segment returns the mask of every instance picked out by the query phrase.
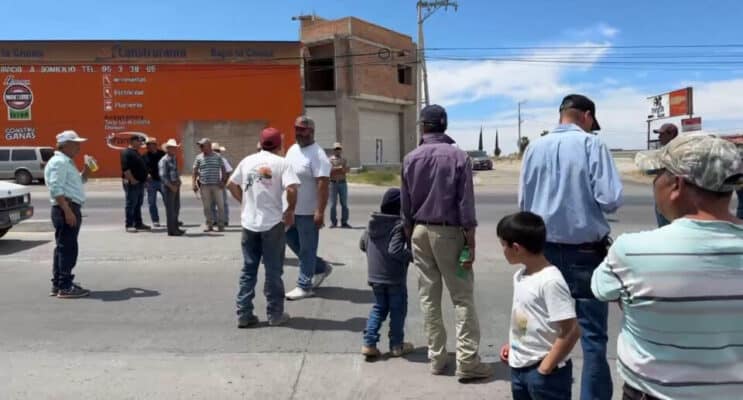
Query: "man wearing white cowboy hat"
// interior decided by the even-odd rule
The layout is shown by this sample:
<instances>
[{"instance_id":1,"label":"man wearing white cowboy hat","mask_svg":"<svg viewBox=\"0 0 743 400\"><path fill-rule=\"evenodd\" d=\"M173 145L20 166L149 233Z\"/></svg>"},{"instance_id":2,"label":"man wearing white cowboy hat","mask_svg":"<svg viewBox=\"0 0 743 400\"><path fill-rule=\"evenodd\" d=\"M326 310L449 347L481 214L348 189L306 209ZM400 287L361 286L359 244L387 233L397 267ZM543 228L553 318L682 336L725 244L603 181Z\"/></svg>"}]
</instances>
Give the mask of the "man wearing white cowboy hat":
<instances>
[{"instance_id":1,"label":"man wearing white cowboy hat","mask_svg":"<svg viewBox=\"0 0 743 400\"><path fill-rule=\"evenodd\" d=\"M57 150L45 167L44 175L46 184L49 190L52 204L51 217L55 232L55 238L56 246L54 250L52 287L50 295L62 299L72 299L88 296L90 292L74 283L72 271L76 264L78 256L78 236L82 221L81 209L86 199L83 185L91 171L87 163L82 173L78 171L73 160L79 154L82 142L88 140L80 137L76 132L69 130L56 135Z\"/></svg>"},{"instance_id":2,"label":"man wearing white cowboy hat","mask_svg":"<svg viewBox=\"0 0 743 400\"><path fill-rule=\"evenodd\" d=\"M186 232L180 229L178 220L180 208L180 190L181 184L180 175L178 170L176 157L177 149L181 146L173 139L169 139L163 146L166 155L159 160L158 167L159 175L162 183L165 201L167 228L169 236L182 236Z\"/></svg>"},{"instance_id":3,"label":"man wearing white cowboy hat","mask_svg":"<svg viewBox=\"0 0 743 400\"><path fill-rule=\"evenodd\" d=\"M160 193L164 200L165 195L159 173L159 161L164 157L166 153L158 147L158 140L154 137L148 137L145 142L147 150L143 157L147 167L148 177L146 184L146 190L150 215L153 226L160 227L160 221L157 204L157 194Z\"/></svg>"},{"instance_id":4,"label":"man wearing white cowboy hat","mask_svg":"<svg viewBox=\"0 0 743 400\"><path fill-rule=\"evenodd\" d=\"M222 160L224 165L227 176L231 175L234 169L226 158L223 153L226 152L226 148L215 141L212 145L213 151L222 156ZM227 187L223 191L224 215L225 226L229 226L229 209L227 191ZM214 219L216 219L217 213L216 204L213 208Z\"/></svg>"}]
</instances>

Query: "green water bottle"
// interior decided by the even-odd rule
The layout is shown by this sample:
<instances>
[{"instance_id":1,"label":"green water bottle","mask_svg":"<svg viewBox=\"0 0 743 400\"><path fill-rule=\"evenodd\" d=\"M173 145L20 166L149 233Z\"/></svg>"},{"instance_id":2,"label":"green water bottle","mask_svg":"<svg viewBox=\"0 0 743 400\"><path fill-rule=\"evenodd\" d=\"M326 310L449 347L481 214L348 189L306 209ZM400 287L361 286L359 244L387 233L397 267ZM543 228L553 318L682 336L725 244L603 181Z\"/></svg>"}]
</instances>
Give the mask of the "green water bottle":
<instances>
[{"instance_id":1,"label":"green water bottle","mask_svg":"<svg viewBox=\"0 0 743 400\"><path fill-rule=\"evenodd\" d=\"M469 247L465 245L460 253L459 258L459 263L455 274L458 278L463 279L467 278L468 271L463 267L464 263L468 262L471 256Z\"/></svg>"}]
</instances>

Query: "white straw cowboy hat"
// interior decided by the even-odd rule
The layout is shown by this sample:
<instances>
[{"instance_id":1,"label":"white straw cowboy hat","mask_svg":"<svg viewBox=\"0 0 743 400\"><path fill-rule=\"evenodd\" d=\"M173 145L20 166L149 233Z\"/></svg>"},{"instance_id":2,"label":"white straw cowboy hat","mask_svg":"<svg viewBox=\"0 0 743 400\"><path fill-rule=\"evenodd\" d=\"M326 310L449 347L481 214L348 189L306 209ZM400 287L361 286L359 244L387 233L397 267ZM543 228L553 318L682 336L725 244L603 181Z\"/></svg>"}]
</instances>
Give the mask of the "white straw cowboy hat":
<instances>
[{"instance_id":1,"label":"white straw cowboy hat","mask_svg":"<svg viewBox=\"0 0 743 400\"><path fill-rule=\"evenodd\" d=\"M175 147L177 148L181 146L175 141L177 140L174 139L170 139L162 145L162 149L165 150L170 147Z\"/></svg>"}]
</instances>

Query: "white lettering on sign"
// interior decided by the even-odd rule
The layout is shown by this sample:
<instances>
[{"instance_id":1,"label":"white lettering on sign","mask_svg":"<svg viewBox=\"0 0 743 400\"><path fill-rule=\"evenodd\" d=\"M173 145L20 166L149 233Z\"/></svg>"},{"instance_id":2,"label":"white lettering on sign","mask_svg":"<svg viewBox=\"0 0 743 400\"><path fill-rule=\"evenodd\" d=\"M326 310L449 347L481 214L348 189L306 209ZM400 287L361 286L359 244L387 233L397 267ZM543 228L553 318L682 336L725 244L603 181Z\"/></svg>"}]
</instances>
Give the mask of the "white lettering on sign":
<instances>
[{"instance_id":1,"label":"white lettering on sign","mask_svg":"<svg viewBox=\"0 0 743 400\"><path fill-rule=\"evenodd\" d=\"M21 66L0 66L0 73L22 73L23 71L23 67Z\"/></svg>"},{"instance_id":2,"label":"white lettering on sign","mask_svg":"<svg viewBox=\"0 0 743 400\"><path fill-rule=\"evenodd\" d=\"M114 90L114 95L117 96L143 96L144 94L144 90Z\"/></svg>"},{"instance_id":3,"label":"white lettering on sign","mask_svg":"<svg viewBox=\"0 0 743 400\"><path fill-rule=\"evenodd\" d=\"M41 66L41 72L44 73L72 73L76 72L76 67L74 66Z\"/></svg>"},{"instance_id":4,"label":"white lettering on sign","mask_svg":"<svg viewBox=\"0 0 743 400\"><path fill-rule=\"evenodd\" d=\"M36 139L35 128L25 127L27 128L5 128L5 139L9 141L14 140L31 140Z\"/></svg>"},{"instance_id":5,"label":"white lettering on sign","mask_svg":"<svg viewBox=\"0 0 743 400\"><path fill-rule=\"evenodd\" d=\"M115 108L122 109L141 109L143 108L143 104L141 103L115 103Z\"/></svg>"}]
</instances>

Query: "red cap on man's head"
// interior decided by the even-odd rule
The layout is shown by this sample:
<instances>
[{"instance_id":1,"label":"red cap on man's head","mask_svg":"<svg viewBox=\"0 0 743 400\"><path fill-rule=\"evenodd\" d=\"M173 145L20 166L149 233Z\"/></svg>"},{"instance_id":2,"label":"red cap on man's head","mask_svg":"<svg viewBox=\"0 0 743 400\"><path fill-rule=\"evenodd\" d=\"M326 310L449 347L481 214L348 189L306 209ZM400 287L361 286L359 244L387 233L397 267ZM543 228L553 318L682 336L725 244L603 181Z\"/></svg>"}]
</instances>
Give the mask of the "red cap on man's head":
<instances>
[{"instance_id":1,"label":"red cap on man's head","mask_svg":"<svg viewBox=\"0 0 743 400\"><path fill-rule=\"evenodd\" d=\"M281 132L277 128L269 127L264 129L261 133L260 138L260 142L262 149L267 150L274 150L282 146L282 136Z\"/></svg>"}]
</instances>

